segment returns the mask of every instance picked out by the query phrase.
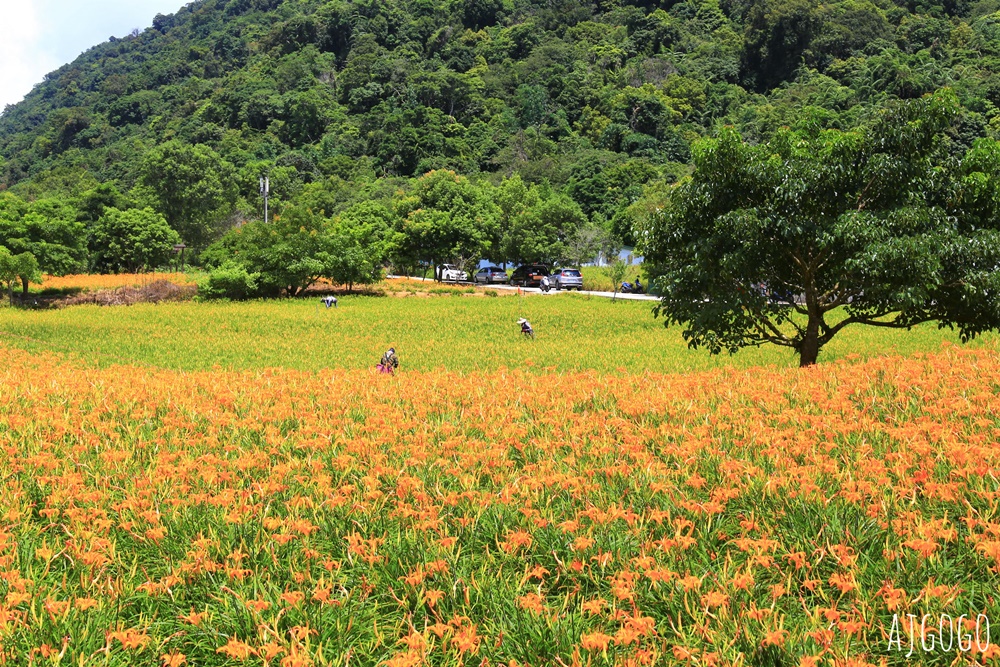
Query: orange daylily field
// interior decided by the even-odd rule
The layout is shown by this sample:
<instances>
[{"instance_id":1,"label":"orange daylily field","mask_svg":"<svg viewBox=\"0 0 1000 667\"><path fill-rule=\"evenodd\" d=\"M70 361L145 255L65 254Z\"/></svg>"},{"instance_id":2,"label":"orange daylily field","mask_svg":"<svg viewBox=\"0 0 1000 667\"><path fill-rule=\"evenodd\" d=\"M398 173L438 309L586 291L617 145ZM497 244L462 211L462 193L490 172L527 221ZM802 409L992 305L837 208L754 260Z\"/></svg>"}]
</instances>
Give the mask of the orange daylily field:
<instances>
[{"instance_id":1,"label":"orange daylily field","mask_svg":"<svg viewBox=\"0 0 1000 667\"><path fill-rule=\"evenodd\" d=\"M194 282L185 273L171 273L117 274L85 274L61 276L46 275L40 285L40 289L69 289L90 290L113 289L123 287L136 287L148 284L158 280L165 280L181 285L190 284Z\"/></svg>"},{"instance_id":2,"label":"orange daylily field","mask_svg":"<svg viewBox=\"0 0 1000 667\"><path fill-rule=\"evenodd\" d=\"M702 665L819 666L997 664L999 640L958 648L982 614L1000 624L1000 447L1000 364L994 349L947 346L925 353L832 361L804 371L775 365L680 374L598 370L406 370L392 378L363 369L174 370L146 365L99 365L51 352L0 349L0 665L320 666L325 665ZM907 614L933 619L913 651L904 626L901 649L891 646L893 617L908 623ZM956 621L952 648L937 647L937 621L944 613ZM546 387L544 402L522 388Z\"/></svg>"}]
</instances>

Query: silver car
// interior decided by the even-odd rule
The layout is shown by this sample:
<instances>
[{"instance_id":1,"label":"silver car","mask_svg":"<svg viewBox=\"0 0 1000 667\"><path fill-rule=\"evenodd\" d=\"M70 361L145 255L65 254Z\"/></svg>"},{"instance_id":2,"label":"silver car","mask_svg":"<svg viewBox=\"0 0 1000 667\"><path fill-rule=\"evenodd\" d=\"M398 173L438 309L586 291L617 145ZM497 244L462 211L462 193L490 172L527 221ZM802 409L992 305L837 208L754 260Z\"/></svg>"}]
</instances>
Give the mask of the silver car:
<instances>
[{"instance_id":1,"label":"silver car","mask_svg":"<svg viewBox=\"0 0 1000 667\"><path fill-rule=\"evenodd\" d=\"M479 283L491 284L498 283L507 283L508 279L507 272L502 268L495 266L489 266L481 269L474 275L474 282Z\"/></svg>"},{"instance_id":2,"label":"silver car","mask_svg":"<svg viewBox=\"0 0 1000 667\"><path fill-rule=\"evenodd\" d=\"M549 277L549 281L552 286L557 289L571 289L582 290L583 286L583 278L580 270L572 268L562 268L560 269L554 269L552 273Z\"/></svg>"}]
</instances>

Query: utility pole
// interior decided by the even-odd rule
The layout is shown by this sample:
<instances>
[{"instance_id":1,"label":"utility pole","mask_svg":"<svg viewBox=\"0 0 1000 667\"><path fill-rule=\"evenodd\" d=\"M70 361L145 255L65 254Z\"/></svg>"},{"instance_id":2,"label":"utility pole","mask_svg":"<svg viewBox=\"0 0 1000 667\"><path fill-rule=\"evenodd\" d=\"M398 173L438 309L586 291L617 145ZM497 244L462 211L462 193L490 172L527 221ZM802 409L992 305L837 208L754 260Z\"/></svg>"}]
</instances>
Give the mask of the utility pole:
<instances>
[{"instance_id":1,"label":"utility pole","mask_svg":"<svg viewBox=\"0 0 1000 667\"><path fill-rule=\"evenodd\" d=\"M260 193L264 200L264 221L268 223L268 209L269 187L269 177L263 175L260 179Z\"/></svg>"}]
</instances>

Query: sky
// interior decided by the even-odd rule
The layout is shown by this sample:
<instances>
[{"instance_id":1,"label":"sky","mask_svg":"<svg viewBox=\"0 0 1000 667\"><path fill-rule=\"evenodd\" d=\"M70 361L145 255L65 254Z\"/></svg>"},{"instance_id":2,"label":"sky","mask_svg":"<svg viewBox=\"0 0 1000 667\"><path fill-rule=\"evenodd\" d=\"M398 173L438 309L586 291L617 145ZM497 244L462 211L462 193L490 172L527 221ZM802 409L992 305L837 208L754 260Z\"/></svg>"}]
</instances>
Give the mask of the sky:
<instances>
[{"instance_id":1,"label":"sky","mask_svg":"<svg viewBox=\"0 0 1000 667\"><path fill-rule=\"evenodd\" d=\"M4 26L0 40L0 112L7 105L19 102L46 74L71 61L91 47L108 40L111 36L123 37L136 28L142 30L150 26L156 14L172 14L186 4L188 0L0 0L0 13Z\"/></svg>"}]
</instances>

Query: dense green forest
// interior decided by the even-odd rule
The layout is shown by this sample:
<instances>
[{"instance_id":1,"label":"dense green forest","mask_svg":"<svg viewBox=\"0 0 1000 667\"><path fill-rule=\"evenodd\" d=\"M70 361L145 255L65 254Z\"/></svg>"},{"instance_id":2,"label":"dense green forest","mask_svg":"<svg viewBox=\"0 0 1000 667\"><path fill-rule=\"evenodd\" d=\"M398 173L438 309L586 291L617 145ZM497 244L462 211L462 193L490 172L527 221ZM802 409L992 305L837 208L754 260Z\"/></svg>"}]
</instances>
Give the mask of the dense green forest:
<instances>
[{"instance_id":1,"label":"dense green forest","mask_svg":"<svg viewBox=\"0 0 1000 667\"><path fill-rule=\"evenodd\" d=\"M272 210L317 227L360 220L396 235L379 236L401 261L468 259L481 252L497 260L576 259L605 231L619 242L631 242L633 219L657 205L666 186L689 171L692 143L730 124L751 142L768 141L783 125L806 134L860 126L889 100L916 98L946 86L954 89L963 111L948 136L957 155L977 138L1000 133L1000 0L693 0L576 2L555 0L200 0L169 16L158 15L150 29L98 45L50 75L0 118L0 237L20 237L11 252L33 250L25 219L35 215L35 239L44 237L46 223L83 239L77 248L68 247L47 270L64 270L72 263L113 271L135 263L103 253L101 225L138 225L165 247L179 238L202 250L237 223L262 217L258 178L270 176Z\"/></svg>"}]
</instances>

